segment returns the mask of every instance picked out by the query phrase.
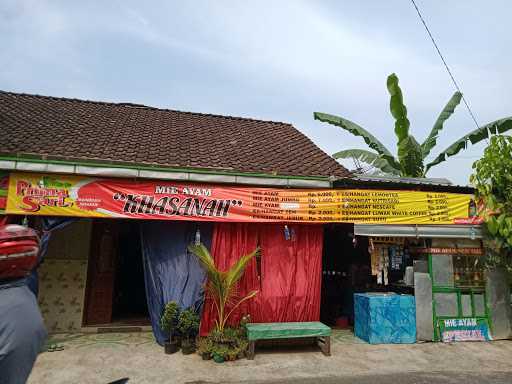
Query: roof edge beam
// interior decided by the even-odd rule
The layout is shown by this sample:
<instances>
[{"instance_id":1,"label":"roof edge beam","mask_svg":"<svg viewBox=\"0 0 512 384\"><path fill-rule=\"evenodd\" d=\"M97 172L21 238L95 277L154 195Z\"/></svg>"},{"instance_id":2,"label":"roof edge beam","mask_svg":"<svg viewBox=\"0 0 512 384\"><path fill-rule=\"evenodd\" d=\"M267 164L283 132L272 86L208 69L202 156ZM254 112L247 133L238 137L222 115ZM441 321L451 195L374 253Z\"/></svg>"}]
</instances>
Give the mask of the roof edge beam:
<instances>
[{"instance_id":1,"label":"roof edge beam","mask_svg":"<svg viewBox=\"0 0 512 384\"><path fill-rule=\"evenodd\" d=\"M322 179L315 179L292 177L280 177L276 176L268 177L262 176L233 174L208 172L176 171L153 170L127 167L98 166L66 163L58 162L58 163L24 160L0 160L0 169L4 170L26 172L56 173L93 176L102 177L116 177L184 181L190 181L208 183L220 183L254 185L272 187L313 188L331 188L331 183L328 178Z\"/></svg>"},{"instance_id":2,"label":"roof edge beam","mask_svg":"<svg viewBox=\"0 0 512 384\"><path fill-rule=\"evenodd\" d=\"M453 224L445 225L408 225L386 224L354 224L354 234L361 236L403 237L424 238L461 238L478 239L482 238L482 227L479 225L457 225Z\"/></svg>"}]
</instances>

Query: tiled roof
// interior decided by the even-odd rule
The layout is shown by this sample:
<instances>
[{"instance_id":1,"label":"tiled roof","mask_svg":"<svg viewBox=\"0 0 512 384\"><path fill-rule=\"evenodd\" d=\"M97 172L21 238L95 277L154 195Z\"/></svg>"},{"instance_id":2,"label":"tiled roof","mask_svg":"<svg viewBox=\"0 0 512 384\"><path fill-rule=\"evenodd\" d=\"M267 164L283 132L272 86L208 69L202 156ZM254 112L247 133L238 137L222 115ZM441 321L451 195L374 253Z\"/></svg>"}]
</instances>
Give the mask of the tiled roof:
<instances>
[{"instance_id":1,"label":"tiled roof","mask_svg":"<svg viewBox=\"0 0 512 384\"><path fill-rule=\"evenodd\" d=\"M175 111L125 103L109 103L23 94L0 91L0 155L21 157L34 156L50 160L58 160L150 166L162 168L195 168L247 173L259 173L288 176L347 176L349 172L319 148L309 139L290 124L244 118Z\"/></svg>"}]
</instances>

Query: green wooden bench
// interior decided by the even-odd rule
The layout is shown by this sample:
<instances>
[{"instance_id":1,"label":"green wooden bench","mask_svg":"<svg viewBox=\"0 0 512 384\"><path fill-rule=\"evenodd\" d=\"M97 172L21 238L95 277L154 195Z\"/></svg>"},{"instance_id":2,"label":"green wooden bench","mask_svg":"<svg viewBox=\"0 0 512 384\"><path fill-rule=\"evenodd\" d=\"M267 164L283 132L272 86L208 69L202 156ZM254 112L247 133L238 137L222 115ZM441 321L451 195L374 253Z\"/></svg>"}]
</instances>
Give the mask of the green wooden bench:
<instances>
[{"instance_id":1,"label":"green wooden bench","mask_svg":"<svg viewBox=\"0 0 512 384\"><path fill-rule=\"evenodd\" d=\"M285 339L294 338L315 338L323 354L330 357L330 343L331 329L327 326L320 322L285 322L283 323L250 323L246 325L247 329L247 335L249 343L248 354L248 359L253 360L255 353L255 343L259 340Z\"/></svg>"}]
</instances>

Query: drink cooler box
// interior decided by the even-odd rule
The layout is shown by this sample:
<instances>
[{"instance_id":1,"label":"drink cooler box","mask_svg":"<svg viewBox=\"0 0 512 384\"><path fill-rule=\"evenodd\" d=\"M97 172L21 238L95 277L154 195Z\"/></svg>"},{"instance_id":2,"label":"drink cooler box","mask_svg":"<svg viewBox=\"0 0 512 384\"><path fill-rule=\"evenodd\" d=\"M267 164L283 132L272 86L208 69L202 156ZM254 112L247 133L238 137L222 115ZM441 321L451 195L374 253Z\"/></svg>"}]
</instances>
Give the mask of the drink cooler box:
<instances>
[{"instance_id":1,"label":"drink cooler box","mask_svg":"<svg viewBox=\"0 0 512 384\"><path fill-rule=\"evenodd\" d=\"M354 298L355 322L354 327L355 335L365 341L371 344L414 343L416 342L416 321L415 298L411 295L400 295L392 293L355 293Z\"/></svg>"}]
</instances>

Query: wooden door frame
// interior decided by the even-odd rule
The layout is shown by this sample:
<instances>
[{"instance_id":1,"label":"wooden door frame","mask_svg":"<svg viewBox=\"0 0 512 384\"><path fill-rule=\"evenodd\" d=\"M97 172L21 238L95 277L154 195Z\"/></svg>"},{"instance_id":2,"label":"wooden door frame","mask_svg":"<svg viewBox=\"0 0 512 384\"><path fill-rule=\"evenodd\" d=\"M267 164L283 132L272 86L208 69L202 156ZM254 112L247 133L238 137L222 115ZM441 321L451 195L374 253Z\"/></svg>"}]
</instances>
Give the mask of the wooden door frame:
<instances>
[{"instance_id":1,"label":"wooden door frame","mask_svg":"<svg viewBox=\"0 0 512 384\"><path fill-rule=\"evenodd\" d=\"M92 219L92 227L90 241L88 260L87 273L84 300L84 305L82 317L82 327L95 327L95 324L87 324L87 319L89 310L90 302L91 286L95 270L92 264L97 261L95 253L98 247L93 243L97 238L96 233L98 224L104 222L108 222L119 229L120 224L119 220L115 219ZM115 286L115 280L116 276L117 262L114 262L115 265L114 276L112 283L114 289ZM115 251L117 253L117 243ZM117 258L117 255L113 256Z\"/></svg>"}]
</instances>

